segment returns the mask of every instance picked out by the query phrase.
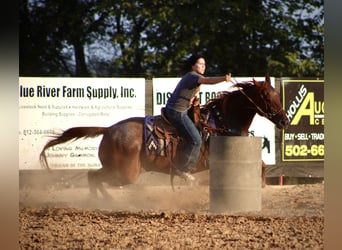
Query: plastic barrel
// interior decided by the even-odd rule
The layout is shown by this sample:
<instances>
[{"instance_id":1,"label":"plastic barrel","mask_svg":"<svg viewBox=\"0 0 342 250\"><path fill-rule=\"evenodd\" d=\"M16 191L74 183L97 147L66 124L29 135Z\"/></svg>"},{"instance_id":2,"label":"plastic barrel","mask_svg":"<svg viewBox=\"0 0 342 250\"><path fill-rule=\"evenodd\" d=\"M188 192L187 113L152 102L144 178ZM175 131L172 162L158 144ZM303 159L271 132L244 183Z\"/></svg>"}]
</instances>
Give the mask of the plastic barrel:
<instances>
[{"instance_id":1,"label":"plastic barrel","mask_svg":"<svg viewBox=\"0 0 342 250\"><path fill-rule=\"evenodd\" d=\"M261 181L261 171L262 161L261 154L262 150L261 145L261 137L235 136L212 136L210 140L210 211L216 213L235 213L257 211L261 211L262 196Z\"/></svg>"}]
</instances>

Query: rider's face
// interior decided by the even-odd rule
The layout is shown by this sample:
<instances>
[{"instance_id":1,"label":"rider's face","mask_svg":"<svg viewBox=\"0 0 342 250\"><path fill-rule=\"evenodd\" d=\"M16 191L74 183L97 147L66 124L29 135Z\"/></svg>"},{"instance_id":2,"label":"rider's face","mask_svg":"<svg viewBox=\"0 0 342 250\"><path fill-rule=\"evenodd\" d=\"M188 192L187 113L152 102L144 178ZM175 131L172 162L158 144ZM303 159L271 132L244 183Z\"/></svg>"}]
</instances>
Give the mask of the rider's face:
<instances>
[{"instance_id":1,"label":"rider's face","mask_svg":"<svg viewBox=\"0 0 342 250\"><path fill-rule=\"evenodd\" d=\"M196 64L192 66L192 70L198 73L203 75L205 71L206 67L206 64L204 58L199 58L196 63Z\"/></svg>"}]
</instances>

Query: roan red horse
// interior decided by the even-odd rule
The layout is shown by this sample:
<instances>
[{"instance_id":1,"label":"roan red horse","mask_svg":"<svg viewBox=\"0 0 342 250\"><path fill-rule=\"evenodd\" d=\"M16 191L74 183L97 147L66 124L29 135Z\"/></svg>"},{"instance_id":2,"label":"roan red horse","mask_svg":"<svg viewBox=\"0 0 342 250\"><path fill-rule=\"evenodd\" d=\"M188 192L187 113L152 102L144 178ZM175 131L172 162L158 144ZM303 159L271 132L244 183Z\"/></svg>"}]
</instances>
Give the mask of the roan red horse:
<instances>
[{"instance_id":1,"label":"roan red horse","mask_svg":"<svg viewBox=\"0 0 342 250\"><path fill-rule=\"evenodd\" d=\"M113 186L120 186L134 183L142 171L155 171L170 174L172 187L174 174L173 162L181 148L181 138L176 133L171 124L168 124L164 116L148 116L154 119L153 132L166 142L165 146L164 155L149 153L148 148L155 147L155 142L146 146L146 117L133 117L119 122L109 127L73 127L56 136L45 145L40 155L41 164L49 169L45 153L45 150L52 146L72 140L95 137L103 135L99 148L98 156L103 168L96 170L89 170L88 175L88 181L91 195L97 198L97 190L99 190L105 198L112 198L103 186L104 182ZM256 113L266 118L275 124L277 128L282 129L286 128L289 122L287 117L282 107L279 93L270 85L270 79L267 75L264 81L255 81L236 83L235 86L237 90L229 92L223 92L216 98L209 101L196 111L193 107L193 119L198 126L203 138L201 153L194 172L198 172L209 169L208 157L210 136L218 135L229 136L249 136L248 130ZM263 186L266 185L265 177L266 164L262 162L261 174Z\"/></svg>"}]
</instances>

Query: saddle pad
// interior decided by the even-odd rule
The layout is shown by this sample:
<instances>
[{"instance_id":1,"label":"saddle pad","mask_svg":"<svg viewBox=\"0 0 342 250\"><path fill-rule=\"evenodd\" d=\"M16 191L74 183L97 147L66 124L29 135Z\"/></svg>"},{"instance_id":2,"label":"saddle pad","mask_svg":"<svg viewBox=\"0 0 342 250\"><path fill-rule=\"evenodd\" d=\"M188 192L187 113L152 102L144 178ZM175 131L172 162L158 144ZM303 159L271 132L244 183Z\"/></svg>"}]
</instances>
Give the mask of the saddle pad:
<instances>
[{"instance_id":1,"label":"saddle pad","mask_svg":"<svg viewBox=\"0 0 342 250\"><path fill-rule=\"evenodd\" d=\"M144 122L144 134L145 150L147 155L167 156L167 151L168 145L166 145L171 143L164 138L160 138L156 135L155 126L155 117L153 116L146 116Z\"/></svg>"}]
</instances>

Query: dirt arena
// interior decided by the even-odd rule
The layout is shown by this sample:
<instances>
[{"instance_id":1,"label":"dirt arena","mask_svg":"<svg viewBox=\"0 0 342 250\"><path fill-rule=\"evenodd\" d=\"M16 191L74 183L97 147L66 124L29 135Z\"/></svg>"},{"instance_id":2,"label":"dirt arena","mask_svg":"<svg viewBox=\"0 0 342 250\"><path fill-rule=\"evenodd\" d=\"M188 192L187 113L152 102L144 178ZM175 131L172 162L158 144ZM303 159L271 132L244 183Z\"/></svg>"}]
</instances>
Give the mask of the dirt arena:
<instances>
[{"instance_id":1,"label":"dirt arena","mask_svg":"<svg viewBox=\"0 0 342 250\"><path fill-rule=\"evenodd\" d=\"M88 197L88 190L86 186L76 187L69 185L47 185L42 188L29 186L21 186L19 201L19 244L21 249L323 249L324 201L324 184L287 185L281 186L269 185L262 190L262 211L234 214L223 213L219 214L210 213L209 194L210 190L208 185L199 183L189 186L183 183L176 184L174 193L168 183L161 185L138 184L122 187L107 187L114 200L106 201L102 199L92 200Z\"/></svg>"}]
</instances>

